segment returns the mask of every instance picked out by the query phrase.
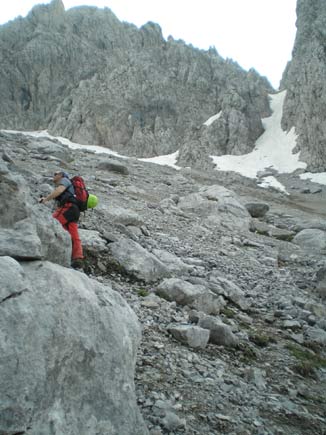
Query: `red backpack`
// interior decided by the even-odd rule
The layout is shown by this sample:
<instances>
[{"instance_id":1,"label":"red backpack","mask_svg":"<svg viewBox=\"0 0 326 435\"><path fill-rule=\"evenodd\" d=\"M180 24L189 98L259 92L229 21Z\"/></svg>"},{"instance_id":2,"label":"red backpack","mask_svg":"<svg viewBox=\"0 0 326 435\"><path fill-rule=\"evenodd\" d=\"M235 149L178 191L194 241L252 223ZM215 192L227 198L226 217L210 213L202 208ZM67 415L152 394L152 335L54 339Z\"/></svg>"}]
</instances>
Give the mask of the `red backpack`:
<instances>
[{"instance_id":1,"label":"red backpack","mask_svg":"<svg viewBox=\"0 0 326 435\"><path fill-rule=\"evenodd\" d=\"M75 197L77 201L78 206L81 211L85 211L87 208L87 202L89 195L89 194L86 188L85 183L82 177L80 176L75 176L69 180L71 181L71 182L74 188L75 193Z\"/></svg>"}]
</instances>

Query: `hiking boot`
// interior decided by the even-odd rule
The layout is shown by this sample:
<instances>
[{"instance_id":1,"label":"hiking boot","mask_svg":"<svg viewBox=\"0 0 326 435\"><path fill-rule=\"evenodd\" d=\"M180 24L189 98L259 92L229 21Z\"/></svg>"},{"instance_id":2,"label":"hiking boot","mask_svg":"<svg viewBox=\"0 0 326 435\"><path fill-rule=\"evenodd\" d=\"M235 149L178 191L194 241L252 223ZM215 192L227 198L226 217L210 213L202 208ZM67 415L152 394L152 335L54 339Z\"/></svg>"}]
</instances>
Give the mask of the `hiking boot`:
<instances>
[{"instance_id":1,"label":"hiking boot","mask_svg":"<svg viewBox=\"0 0 326 435\"><path fill-rule=\"evenodd\" d=\"M71 267L75 269L83 270L83 268L84 264L83 259L79 258L81 259L73 259L71 263Z\"/></svg>"}]
</instances>

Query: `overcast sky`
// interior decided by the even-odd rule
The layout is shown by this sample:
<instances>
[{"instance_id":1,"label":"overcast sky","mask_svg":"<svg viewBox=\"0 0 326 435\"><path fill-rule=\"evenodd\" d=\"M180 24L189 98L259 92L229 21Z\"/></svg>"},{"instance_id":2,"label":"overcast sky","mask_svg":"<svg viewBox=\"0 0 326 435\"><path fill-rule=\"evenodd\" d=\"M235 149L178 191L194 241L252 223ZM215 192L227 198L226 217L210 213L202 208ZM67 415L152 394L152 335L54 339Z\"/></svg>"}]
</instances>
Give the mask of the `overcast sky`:
<instances>
[{"instance_id":1,"label":"overcast sky","mask_svg":"<svg viewBox=\"0 0 326 435\"><path fill-rule=\"evenodd\" d=\"M120 20L131 22L139 26L149 21L153 21L160 24L165 39L171 34L175 39L182 39L196 47L204 49L214 46L223 58L231 58L239 63L244 69L255 68L261 75L266 76L274 87L278 88L281 77L288 60L290 60L296 31L295 24L296 16L295 12L296 0L125 0L63 0L66 9L83 4L94 5L101 7L109 7ZM0 25L20 15L25 16L35 4L51 2L48 0L8 0L0 2Z\"/></svg>"}]
</instances>

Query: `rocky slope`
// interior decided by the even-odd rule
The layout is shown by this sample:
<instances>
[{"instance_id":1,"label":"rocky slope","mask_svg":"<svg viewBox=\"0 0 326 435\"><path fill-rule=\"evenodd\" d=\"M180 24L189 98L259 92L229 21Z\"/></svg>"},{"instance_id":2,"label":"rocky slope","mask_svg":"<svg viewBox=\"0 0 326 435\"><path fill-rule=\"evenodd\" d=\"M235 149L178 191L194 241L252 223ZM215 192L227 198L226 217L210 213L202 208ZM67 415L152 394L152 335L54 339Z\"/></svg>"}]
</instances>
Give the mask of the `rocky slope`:
<instances>
[{"instance_id":1,"label":"rocky slope","mask_svg":"<svg viewBox=\"0 0 326 435\"><path fill-rule=\"evenodd\" d=\"M297 183L296 193L290 196L257 187L254 181L232 174L186 169L181 171L130 159L116 159L86 151L73 151L50 139L0 133L1 161L1 202L9 205L1 213L1 262L1 281L9 292L1 296L1 334L0 389L9 393L0 398L0 433L35 435L49 433L77 434L88 428L88 434L146 434L132 399L133 364L136 363L135 388L139 408L151 435L211 434L246 435L259 434L325 435L326 332L325 281L326 228L321 207L326 192L305 182L304 190L295 174L281 179L289 188ZM37 203L38 196L51 190L51 174L59 167L84 175L90 189L100 197L100 203L94 211L85 213L80 222L81 234L86 254L85 274L54 263L67 261L64 256L51 253L42 234L57 234L50 245L69 253L64 232L49 219L50 209ZM129 307L135 312L142 326L142 339L136 355L138 330ZM32 327L36 339L23 340L10 325L18 325L25 338ZM7 364L18 349L23 365ZM17 177L32 190L16 189ZM25 195L26 207L21 196L16 202L7 200L14 195ZM43 319L40 325L27 315L30 311L36 319ZM34 371L34 367L44 367L45 372ZM124 410L120 419L115 410ZM31 254L27 259L25 253L29 246ZM121 381L127 376L128 387ZM38 402L46 404L40 410ZM43 429L52 425L51 432ZM43 232L38 229L43 221Z\"/></svg>"},{"instance_id":2,"label":"rocky slope","mask_svg":"<svg viewBox=\"0 0 326 435\"><path fill-rule=\"evenodd\" d=\"M326 64L325 50L326 46L325 24L326 18L326 3L322 0L297 0L297 33L292 55L293 59L286 68L282 82L282 87L287 89L287 97L284 108L283 127L288 130L294 126L298 135L298 150L301 150L301 159L309 164L309 169L316 172L323 172L326 168L325 135L326 133L324 120L326 92L325 82Z\"/></svg>"},{"instance_id":3,"label":"rocky slope","mask_svg":"<svg viewBox=\"0 0 326 435\"><path fill-rule=\"evenodd\" d=\"M222 59L214 48L207 51L199 50L171 37L166 42L158 24L148 23L139 29L129 23L121 23L110 10L87 7L74 8L66 12L61 0L54 0L48 5L36 6L25 19L17 19L0 27L0 95L3 103L0 108L0 127L5 128L32 130L48 128L53 134L64 136L78 143L107 145L123 154L141 157L168 154L180 149L180 165L201 167L212 165L207 156L211 154L240 154L250 151L263 130L261 118L270 115L267 93L274 91L269 83L253 70L246 72L233 61ZM209 118L220 113L219 118L209 126L203 125Z\"/></svg>"}]
</instances>

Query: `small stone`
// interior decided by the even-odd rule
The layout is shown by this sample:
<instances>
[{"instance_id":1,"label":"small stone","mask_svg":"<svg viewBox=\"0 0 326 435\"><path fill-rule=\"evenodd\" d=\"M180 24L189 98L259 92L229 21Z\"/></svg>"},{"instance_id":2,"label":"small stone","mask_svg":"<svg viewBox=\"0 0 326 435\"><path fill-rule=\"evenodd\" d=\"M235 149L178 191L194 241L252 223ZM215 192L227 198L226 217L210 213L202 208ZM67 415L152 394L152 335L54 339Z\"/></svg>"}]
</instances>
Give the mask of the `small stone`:
<instances>
[{"instance_id":1,"label":"small stone","mask_svg":"<svg viewBox=\"0 0 326 435\"><path fill-rule=\"evenodd\" d=\"M178 429L179 428L185 428L186 426L186 422L184 419L180 419L177 415L171 412L167 412L163 420L162 421L163 427L170 431Z\"/></svg>"},{"instance_id":2,"label":"small stone","mask_svg":"<svg viewBox=\"0 0 326 435\"><path fill-rule=\"evenodd\" d=\"M300 322L293 320L287 320L283 322L283 327L287 329L297 329L301 328L301 326Z\"/></svg>"}]
</instances>

